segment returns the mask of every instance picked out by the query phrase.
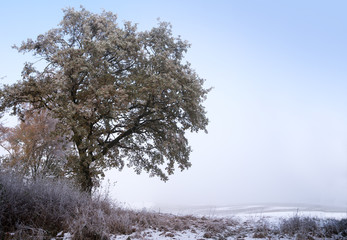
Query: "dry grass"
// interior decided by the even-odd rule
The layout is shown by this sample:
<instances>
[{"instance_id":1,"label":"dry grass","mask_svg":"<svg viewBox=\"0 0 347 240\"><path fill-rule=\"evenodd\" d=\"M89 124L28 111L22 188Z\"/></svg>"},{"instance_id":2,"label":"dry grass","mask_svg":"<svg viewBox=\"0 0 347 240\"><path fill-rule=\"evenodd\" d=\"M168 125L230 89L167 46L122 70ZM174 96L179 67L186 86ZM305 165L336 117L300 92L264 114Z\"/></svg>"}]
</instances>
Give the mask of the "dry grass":
<instances>
[{"instance_id":1,"label":"dry grass","mask_svg":"<svg viewBox=\"0 0 347 240\"><path fill-rule=\"evenodd\" d=\"M192 216L179 216L168 214L164 214L147 211L136 211L117 207L105 197L99 195L92 198L85 194L80 192L68 182L45 179L29 182L9 174L0 173L0 239L50 239L57 236L60 231L71 233L73 239L77 240L84 239L110 239L110 235L132 235L132 240L148 229L158 231L169 238L180 232L189 231L193 233L198 231L203 233L203 238L222 239L234 238L239 239L248 237L255 238L277 239L283 237L291 239L314 239L318 238L329 239L343 239L347 237L347 219L337 220L332 219L324 220L296 215L290 218L280 220L279 224L270 224L265 217L254 220L241 221L234 218L212 218Z\"/></svg>"}]
</instances>

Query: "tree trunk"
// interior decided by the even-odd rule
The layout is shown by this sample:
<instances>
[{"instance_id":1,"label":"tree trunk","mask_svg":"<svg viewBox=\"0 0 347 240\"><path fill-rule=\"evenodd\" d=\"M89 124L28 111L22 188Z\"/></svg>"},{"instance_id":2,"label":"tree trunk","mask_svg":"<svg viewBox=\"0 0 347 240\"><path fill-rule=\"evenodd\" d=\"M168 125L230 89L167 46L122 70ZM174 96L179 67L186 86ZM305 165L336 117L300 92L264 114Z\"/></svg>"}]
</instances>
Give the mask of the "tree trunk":
<instances>
[{"instance_id":1,"label":"tree trunk","mask_svg":"<svg viewBox=\"0 0 347 240\"><path fill-rule=\"evenodd\" d=\"M92 178L90 170L90 164L88 160L89 159L82 159L80 158L79 172L79 176L78 178L80 182L80 186L82 191L86 192L90 195L91 195L93 184Z\"/></svg>"},{"instance_id":2,"label":"tree trunk","mask_svg":"<svg viewBox=\"0 0 347 240\"><path fill-rule=\"evenodd\" d=\"M90 165L92 161L91 161L90 157L86 154L86 150L84 149L79 149L79 162L77 163L78 171L78 178L81 190L88 193L89 194L91 194L93 186L92 175L91 171L90 170Z\"/></svg>"},{"instance_id":3,"label":"tree trunk","mask_svg":"<svg viewBox=\"0 0 347 240\"><path fill-rule=\"evenodd\" d=\"M78 163L76 163L77 172L78 176L77 175L78 182L82 191L87 192L90 196L93 188L92 174L90 170L90 165L92 161L91 156L87 156L87 149L83 148L82 145L82 137L77 137L76 135L75 140L75 142L77 147L79 156L78 159Z\"/></svg>"}]
</instances>

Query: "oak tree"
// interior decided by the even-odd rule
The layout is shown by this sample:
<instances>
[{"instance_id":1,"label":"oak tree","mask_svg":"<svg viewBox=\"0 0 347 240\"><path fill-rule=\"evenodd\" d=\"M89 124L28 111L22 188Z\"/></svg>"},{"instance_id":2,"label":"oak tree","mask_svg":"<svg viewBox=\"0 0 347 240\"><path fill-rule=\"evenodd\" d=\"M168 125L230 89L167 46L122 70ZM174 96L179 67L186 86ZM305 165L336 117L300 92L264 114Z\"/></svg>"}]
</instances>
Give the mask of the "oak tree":
<instances>
[{"instance_id":1,"label":"oak tree","mask_svg":"<svg viewBox=\"0 0 347 240\"><path fill-rule=\"evenodd\" d=\"M30 39L15 47L20 52L31 52L46 63L44 67L35 67L33 63L26 63L22 72L22 79L13 85L4 85L0 92L0 112L11 110L12 114L21 115L23 111L23 104L29 103L36 109L46 109L52 118L57 120L57 132L73 143L76 154L74 161L76 173L82 190L90 192L93 186L93 182L103 175L105 169L112 168L122 169L126 165L139 173L144 170L152 176L158 176L165 182L177 167L183 170L191 166L189 159L191 149L185 135L187 130L194 132L205 130L208 123L203 103L209 90L203 87L204 82L184 59L184 55L190 46L188 42L173 36L170 23L159 22L158 26L146 31L139 31L136 25L129 22L119 25L115 14L105 11L100 14L94 14L82 8L78 11L72 8L64 9L64 16L58 27L38 36L35 40Z\"/></svg>"}]
</instances>

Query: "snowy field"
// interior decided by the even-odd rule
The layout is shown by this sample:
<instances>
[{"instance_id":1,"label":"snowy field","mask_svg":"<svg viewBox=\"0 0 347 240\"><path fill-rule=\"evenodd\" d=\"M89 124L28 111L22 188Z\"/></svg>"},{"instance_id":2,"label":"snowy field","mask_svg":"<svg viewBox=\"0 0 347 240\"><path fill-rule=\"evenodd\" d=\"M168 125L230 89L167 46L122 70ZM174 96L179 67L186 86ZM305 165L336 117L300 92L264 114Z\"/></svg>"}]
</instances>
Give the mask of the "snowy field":
<instances>
[{"instance_id":1,"label":"snowy field","mask_svg":"<svg viewBox=\"0 0 347 240\"><path fill-rule=\"evenodd\" d=\"M279 225L281 219L288 219L296 216L303 217L307 217L323 219L335 219L339 220L347 217L347 212L342 208L322 206L302 205L234 205L232 206L214 207L210 206L198 207L181 207L157 206L150 208L154 211L178 215L191 215L204 218L205 217L213 219L228 218L235 219L240 225L245 225L245 229L254 229L259 227L259 223L270 226L275 226ZM189 230L178 232L163 232L158 230L148 229L148 230L138 233L132 235L114 236L112 240L145 239L149 240L154 239L162 240L169 239L180 239L184 240L195 239L209 239L208 236L204 235L204 232L198 229L194 230ZM260 236L255 237L254 232L251 233L246 231L238 236L223 238L228 240L237 239L249 240L254 239L269 239L269 235L263 238ZM271 239L280 239L284 240L295 239L300 239L297 234L295 237L283 236L272 236ZM346 239L344 238L336 238L316 237L313 239Z\"/></svg>"},{"instance_id":2,"label":"snowy field","mask_svg":"<svg viewBox=\"0 0 347 240\"><path fill-rule=\"evenodd\" d=\"M291 217L295 215L323 218L331 218L338 219L347 218L347 207L335 207L329 206L309 205L299 204L295 205L291 204L277 204L279 205L271 204L257 204L253 205L242 205L220 206L195 206L191 207L177 206L153 206L149 208L150 210L179 215L190 215L212 217L239 217L243 218L256 217L283 218Z\"/></svg>"},{"instance_id":3,"label":"snowy field","mask_svg":"<svg viewBox=\"0 0 347 240\"><path fill-rule=\"evenodd\" d=\"M340 208L331 208L319 206L304 206L266 205L232 205L234 206L214 207L165 207L161 206L160 211L163 213L167 213L175 215L191 215L200 217L203 219L225 219L235 219L244 231L237 235L223 238L210 237L198 227L182 231L164 231L157 229L147 229L143 231L127 235L123 235L111 236L110 240L167 240L171 239L186 240L220 239L231 240L235 239L242 240L269 239L294 240L295 239L307 239L306 237L300 238L299 235L291 236L263 236L259 235L255 237L254 230L263 224L265 227L278 225L281 219L288 219L295 216L325 219L340 219L347 218L347 213ZM72 238L68 232L55 239L71 240ZM316 239L320 240L327 239L347 239L339 237L328 238L324 237L316 237L308 239ZM159 211L158 207L152 207L152 209L148 209L143 211ZM240 226L235 226L235 231L240 231Z\"/></svg>"}]
</instances>

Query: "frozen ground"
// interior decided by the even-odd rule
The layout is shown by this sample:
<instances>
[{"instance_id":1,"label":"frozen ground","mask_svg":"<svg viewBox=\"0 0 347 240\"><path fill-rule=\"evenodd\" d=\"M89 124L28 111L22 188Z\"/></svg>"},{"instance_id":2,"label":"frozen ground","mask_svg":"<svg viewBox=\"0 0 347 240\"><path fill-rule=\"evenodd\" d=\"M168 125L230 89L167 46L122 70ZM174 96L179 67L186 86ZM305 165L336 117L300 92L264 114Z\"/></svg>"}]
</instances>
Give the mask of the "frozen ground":
<instances>
[{"instance_id":1,"label":"frozen ground","mask_svg":"<svg viewBox=\"0 0 347 240\"><path fill-rule=\"evenodd\" d=\"M243 218L254 217L261 217L282 218L291 217L295 215L323 218L331 218L338 219L347 218L347 207L339 207L301 204L256 204L252 205L241 205L219 206L166 206L164 205L152 206L148 209L165 213L170 213L178 215L189 215L213 217L239 217Z\"/></svg>"},{"instance_id":2,"label":"frozen ground","mask_svg":"<svg viewBox=\"0 0 347 240\"><path fill-rule=\"evenodd\" d=\"M128 239L137 240L157 240L178 239L187 240L200 239L204 239L203 234L204 236L204 233L200 231L201 232L184 231L180 232L167 232L167 233L159 231L149 229L140 233L132 234L134 235L128 235L114 236L110 239L113 240L130 240Z\"/></svg>"},{"instance_id":3,"label":"frozen ground","mask_svg":"<svg viewBox=\"0 0 347 240\"><path fill-rule=\"evenodd\" d=\"M298 234L294 236L278 235L264 235L264 237L255 235L256 229L260 226L265 229L260 229L260 232L267 232L266 228L271 228L271 226L278 226L281 219L288 219L296 216L317 218L324 219L340 219L347 218L347 213L341 208L323 206L301 205L286 205L238 205L218 207L209 206L193 207L152 206L152 210L159 212L168 213L178 215L191 215L203 218L205 217L213 219L231 218L238 222L236 226L228 226L231 231L239 232L239 234L223 238L227 240L238 239L248 240L255 239L280 239L284 240L295 239L301 239ZM180 239L184 240L195 239L209 239L205 232L198 228L192 228L188 230L177 232L173 231L169 232L164 232L157 230L150 229L137 233L139 232L130 235L114 236L112 240L150 240ZM309 239L347 239L343 237L339 238L315 237ZM306 234L302 239L308 239ZM213 239L219 239L214 237Z\"/></svg>"},{"instance_id":4,"label":"frozen ground","mask_svg":"<svg viewBox=\"0 0 347 240\"><path fill-rule=\"evenodd\" d=\"M310 217L309 222L302 222L299 224L310 224L310 220L317 218L321 220L313 220L319 225L322 220L327 219L334 219L339 220L347 217L347 212L344 207L334 207L313 205L273 204L254 204L252 205L208 206L161 206L147 205L147 207L137 207L137 209L142 209L146 212L168 213L166 218L169 222L165 227L155 224L150 228L134 231L132 234L124 235L111 236L110 240L166 240L170 239L185 240L222 239L227 240L278 239L284 240L305 239L315 239L319 240L326 239L347 239L347 235L325 235L327 231L317 228L314 230L292 230L286 233L285 230L279 230L284 219L290 219ZM72 240L70 233L61 234L55 239ZM176 230L175 223L176 221L180 222L180 226ZM287 227L294 227L293 221ZM157 214L163 217L167 214ZM188 227L182 227L182 224Z\"/></svg>"}]
</instances>

